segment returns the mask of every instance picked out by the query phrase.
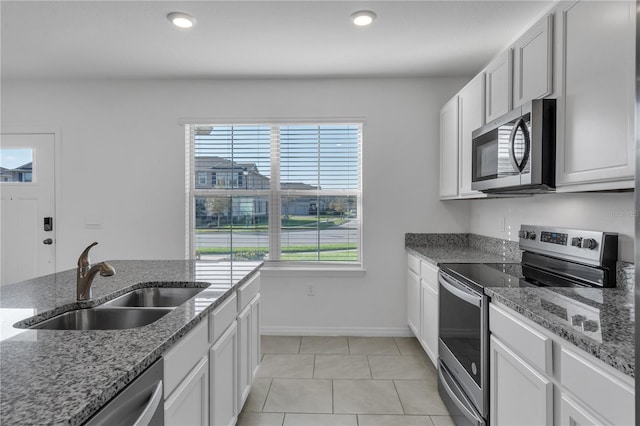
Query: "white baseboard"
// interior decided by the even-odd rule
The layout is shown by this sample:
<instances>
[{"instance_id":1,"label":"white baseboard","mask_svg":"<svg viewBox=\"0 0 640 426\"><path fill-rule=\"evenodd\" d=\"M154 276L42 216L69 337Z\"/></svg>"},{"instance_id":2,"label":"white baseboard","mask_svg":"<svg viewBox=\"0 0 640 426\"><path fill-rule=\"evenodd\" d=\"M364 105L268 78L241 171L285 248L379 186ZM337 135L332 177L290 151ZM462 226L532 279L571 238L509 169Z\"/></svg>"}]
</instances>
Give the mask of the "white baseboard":
<instances>
[{"instance_id":1,"label":"white baseboard","mask_svg":"<svg viewBox=\"0 0 640 426\"><path fill-rule=\"evenodd\" d=\"M352 336L375 337L410 337L414 336L408 326L404 327L301 327L279 326L262 326L260 330L261 335L303 336Z\"/></svg>"}]
</instances>

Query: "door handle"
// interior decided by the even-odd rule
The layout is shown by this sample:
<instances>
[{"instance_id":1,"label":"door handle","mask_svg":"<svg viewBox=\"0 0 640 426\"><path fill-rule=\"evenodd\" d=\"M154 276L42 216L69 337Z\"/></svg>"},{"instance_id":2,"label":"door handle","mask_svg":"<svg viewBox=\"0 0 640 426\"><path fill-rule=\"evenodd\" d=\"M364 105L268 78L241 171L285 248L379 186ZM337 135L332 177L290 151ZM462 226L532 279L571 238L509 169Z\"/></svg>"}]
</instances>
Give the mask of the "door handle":
<instances>
[{"instance_id":1,"label":"door handle","mask_svg":"<svg viewBox=\"0 0 640 426\"><path fill-rule=\"evenodd\" d=\"M511 163L516 170L521 173L524 169L527 163L530 152L530 139L526 123L523 118L519 118L514 125L510 134L509 141L510 145L509 147ZM515 141L518 129L521 129L523 136L524 141L525 149L522 160L519 163L515 155Z\"/></svg>"},{"instance_id":2,"label":"door handle","mask_svg":"<svg viewBox=\"0 0 640 426\"><path fill-rule=\"evenodd\" d=\"M43 244L48 245L49 245L53 244L53 240L50 238L46 238L48 239L43 240Z\"/></svg>"}]
</instances>

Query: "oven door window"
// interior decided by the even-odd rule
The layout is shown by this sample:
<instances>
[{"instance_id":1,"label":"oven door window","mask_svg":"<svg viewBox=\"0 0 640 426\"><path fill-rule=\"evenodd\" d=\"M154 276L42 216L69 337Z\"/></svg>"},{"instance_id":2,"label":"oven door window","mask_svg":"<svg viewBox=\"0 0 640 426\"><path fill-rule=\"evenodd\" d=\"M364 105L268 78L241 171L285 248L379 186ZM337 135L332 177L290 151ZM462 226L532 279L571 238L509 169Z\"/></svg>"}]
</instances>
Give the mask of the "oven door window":
<instances>
[{"instance_id":1,"label":"oven door window","mask_svg":"<svg viewBox=\"0 0 640 426\"><path fill-rule=\"evenodd\" d=\"M477 384L481 386L481 349L482 296L469 295L476 298L480 299L479 306L459 297L447 288L450 284L444 284L440 282L439 337Z\"/></svg>"}]
</instances>

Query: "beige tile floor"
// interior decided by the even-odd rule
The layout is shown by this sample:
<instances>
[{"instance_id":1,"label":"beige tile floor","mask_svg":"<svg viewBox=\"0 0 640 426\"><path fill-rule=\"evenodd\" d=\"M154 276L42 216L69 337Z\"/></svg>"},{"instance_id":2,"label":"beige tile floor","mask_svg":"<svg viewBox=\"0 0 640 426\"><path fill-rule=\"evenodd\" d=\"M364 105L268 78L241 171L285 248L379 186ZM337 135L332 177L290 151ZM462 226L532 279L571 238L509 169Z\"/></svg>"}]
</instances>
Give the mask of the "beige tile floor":
<instances>
[{"instance_id":1,"label":"beige tile floor","mask_svg":"<svg viewBox=\"0 0 640 426\"><path fill-rule=\"evenodd\" d=\"M262 362L255 382L238 420L237 426L277 425L282 426L446 426L454 424L437 391L437 381L435 369L415 338L368 337L322 337L262 336Z\"/></svg>"}]
</instances>

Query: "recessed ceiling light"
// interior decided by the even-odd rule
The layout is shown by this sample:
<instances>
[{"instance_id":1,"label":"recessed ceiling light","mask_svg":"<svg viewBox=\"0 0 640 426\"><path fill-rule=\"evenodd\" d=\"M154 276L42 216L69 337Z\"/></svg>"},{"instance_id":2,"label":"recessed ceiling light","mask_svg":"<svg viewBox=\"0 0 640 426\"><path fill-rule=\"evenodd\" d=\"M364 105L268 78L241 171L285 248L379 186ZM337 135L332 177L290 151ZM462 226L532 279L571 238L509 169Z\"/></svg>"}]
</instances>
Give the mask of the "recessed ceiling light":
<instances>
[{"instance_id":1,"label":"recessed ceiling light","mask_svg":"<svg viewBox=\"0 0 640 426\"><path fill-rule=\"evenodd\" d=\"M188 14L180 12L172 12L167 15L167 18L176 26L180 28L191 28L195 23L195 18Z\"/></svg>"},{"instance_id":2,"label":"recessed ceiling light","mask_svg":"<svg viewBox=\"0 0 640 426\"><path fill-rule=\"evenodd\" d=\"M354 12L351 16L353 23L358 26L366 26L371 24L378 16L372 11L368 10L362 10L360 11Z\"/></svg>"}]
</instances>

